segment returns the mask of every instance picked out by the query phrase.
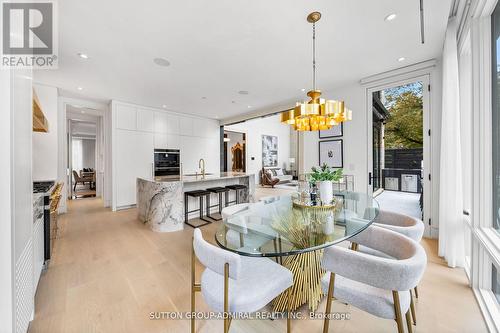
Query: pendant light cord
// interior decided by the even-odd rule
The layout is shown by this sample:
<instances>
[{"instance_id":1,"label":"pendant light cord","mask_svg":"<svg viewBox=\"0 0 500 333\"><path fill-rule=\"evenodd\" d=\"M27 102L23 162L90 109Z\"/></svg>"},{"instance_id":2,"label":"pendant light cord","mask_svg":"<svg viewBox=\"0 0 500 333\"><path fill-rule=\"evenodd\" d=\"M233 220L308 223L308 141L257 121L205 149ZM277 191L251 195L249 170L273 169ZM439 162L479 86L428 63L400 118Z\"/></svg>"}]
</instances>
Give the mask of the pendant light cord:
<instances>
[{"instance_id":1,"label":"pendant light cord","mask_svg":"<svg viewBox=\"0 0 500 333\"><path fill-rule=\"evenodd\" d=\"M316 49L315 45L316 41L315 30L315 23L313 23L313 90L316 90L316 62L315 53Z\"/></svg>"}]
</instances>

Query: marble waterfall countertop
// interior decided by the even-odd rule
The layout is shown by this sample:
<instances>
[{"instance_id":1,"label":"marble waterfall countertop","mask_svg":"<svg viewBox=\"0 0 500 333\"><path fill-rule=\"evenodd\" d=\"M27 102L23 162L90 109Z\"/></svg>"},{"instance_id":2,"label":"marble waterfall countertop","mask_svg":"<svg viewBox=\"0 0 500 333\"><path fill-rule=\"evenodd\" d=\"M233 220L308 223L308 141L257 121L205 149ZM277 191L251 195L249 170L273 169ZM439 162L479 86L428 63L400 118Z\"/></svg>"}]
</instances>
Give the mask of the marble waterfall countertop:
<instances>
[{"instance_id":1,"label":"marble waterfall countertop","mask_svg":"<svg viewBox=\"0 0 500 333\"><path fill-rule=\"evenodd\" d=\"M243 184L247 186L247 190L242 194L242 202L252 202L255 189L255 179L253 174L240 173L236 172L223 172L212 174L208 173L203 176L201 174L185 175L181 177L170 177L172 176L149 178L137 178L137 200L138 216L141 221L148 223L153 231L160 232L170 232L184 229L185 212L184 211L184 191L204 189L210 187L223 186L237 184ZM190 210L197 208L198 203L194 201L189 203ZM197 214L191 214L192 217Z\"/></svg>"},{"instance_id":2,"label":"marble waterfall countertop","mask_svg":"<svg viewBox=\"0 0 500 333\"><path fill-rule=\"evenodd\" d=\"M253 174L248 174L240 172L222 172L218 173L207 173L203 176L202 174L187 174L180 177L178 176L164 176L154 177L154 179L148 178L140 178L147 181L161 182L159 183L166 182L178 182L180 181L185 183L198 182L226 179L254 176Z\"/></svg>"}]
</instances>

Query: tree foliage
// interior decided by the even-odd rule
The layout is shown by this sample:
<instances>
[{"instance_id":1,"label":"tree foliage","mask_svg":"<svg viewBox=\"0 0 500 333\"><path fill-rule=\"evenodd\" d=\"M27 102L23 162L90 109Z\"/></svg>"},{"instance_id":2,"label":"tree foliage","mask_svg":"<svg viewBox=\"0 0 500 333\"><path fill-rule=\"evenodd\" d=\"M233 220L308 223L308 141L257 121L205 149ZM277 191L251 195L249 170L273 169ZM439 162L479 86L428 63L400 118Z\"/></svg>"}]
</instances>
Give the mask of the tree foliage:
<instances>
[{"instance_id":1,"label":"tree foliage","mask_svg":"<svg viewBox=\"0 0 500 333\"><path fill-rule=\"evenodd\" d=\"M390 114L385 126L385 148L419 148L423 147L423 115L422 86L421 82L409 85L391 89L384 90L384 103Z\"/></svg>"}]
</instances>

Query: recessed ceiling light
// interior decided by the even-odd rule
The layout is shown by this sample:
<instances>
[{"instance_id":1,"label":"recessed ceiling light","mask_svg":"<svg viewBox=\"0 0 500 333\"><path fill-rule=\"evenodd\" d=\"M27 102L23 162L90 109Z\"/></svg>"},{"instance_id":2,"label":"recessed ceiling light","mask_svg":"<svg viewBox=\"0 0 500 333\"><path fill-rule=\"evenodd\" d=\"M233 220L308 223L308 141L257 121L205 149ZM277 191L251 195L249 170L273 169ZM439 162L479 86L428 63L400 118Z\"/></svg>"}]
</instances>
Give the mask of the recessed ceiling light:
<instances>
[{"instance_id":1,"label":"recessed ceiling light","mask_svg":"<svg viewBox=\"0 0 500 333\"><path fill-rule=\"evenodd\" d=\"M231 101L232 105L233 104L237 103L235 101Z\"/></svg>"},{"instance_id":2,"label":"recessed ceiling light","mask_svg":"<svg viewBox=\"0 0 500 333\"><path fill-rule=\"evenodd\" d=\"M88 59L88 55L83 53L79 53L77 54L80 58L84 59Z\"/></svg>"},{"instance_id":3,"label":"recessed ceiling light","mask_svg":"<svg viewBox=\"0 0 500 333\"><path fill-rule=\"evenodd\" d=\"M78 90L80 91L84 89L81 87L77 87L77 91Z\"/></svg>"},{"instance_id":4,"label":"recessed ceiling light","mask_svg":"<svg viewBox=\"0 0 500 333\"><path fill-rule=\"evenodd\" d=\"M307 89L303 88L301 90L302 92L306 92L304 91Z\"/></svg>"},{"instance_id":5,"label":"recessed ceiling light","mask_svg":"<svg viewBox=\"0 0 500 333\"><path fill-rule=\"evenodd\" d=\"M391 21L393 20L398 16L394 13L389 14L388 16L386 16L384 20L387 21Z\"/></svg>"},{"instance_id":6,"label":"recessed ceiling light","mask_svg":"<svg viewBox=\"0 0 500 333\"><path fill-rule=\"evenodd\" d=\"M248 95L249 93L249 92L244 90L240 90L239 92L238 90L238 94L243 95Z\"/></svg>"},{"instance_id":7,"label":"recessed ceiling light","mask_svg":"<svg viewBox=\"0 0 500 333\"><path fill-rule=\"evenodd\" d=\"M154 58L153 61L156 65L164 67L166 67L170 66L170 62L167 60L163 58Z\"/></svg>"},{"instance_id":8,"label":"recessed ceiling light","mask_svg":"<svg viewBox=\"0 0 500 333\"><path fill-rule=\"evenodd\" d=\"M248 105L247 108L251 108L253 106Z\"/></svg>"},{"instance_id":9,"label":"recessed ceiling light","mask_svg":"<svg viewBox=\"0 0 500 333\"><path fill-rule=\"evenodd\" d=\"M399 63L400 62L403 62L405 59L405 57L402 57L398 58Z\"/></svg>"},{"instance_id":10,"label":"recessed ceiling light","mask_svg":"<svg viewBox=\"0 0 500 333\"><path fill-rule=\"evenodd\" d=\"M201 98L205 100L208 98L204 96Z\"/></svg>"},{"instance_id":11,"label":"recessed ceiling light","mask_svg":"<svg viewBox=\"0 0 500 333\"><path fill-rule=\"evenodd\" d=\"M164 104L163 106L162 104L162 108L167 108L167 105Z\"/></svg>"}]
</instances>

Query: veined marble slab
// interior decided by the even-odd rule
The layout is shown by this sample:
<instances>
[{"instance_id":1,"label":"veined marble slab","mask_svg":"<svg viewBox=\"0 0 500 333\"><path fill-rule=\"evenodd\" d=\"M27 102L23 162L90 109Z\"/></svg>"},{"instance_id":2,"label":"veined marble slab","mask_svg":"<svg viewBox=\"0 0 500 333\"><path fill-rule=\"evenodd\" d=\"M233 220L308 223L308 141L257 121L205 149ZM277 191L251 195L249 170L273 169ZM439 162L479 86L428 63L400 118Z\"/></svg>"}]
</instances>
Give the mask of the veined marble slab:
<instances>
[{"instance_id":1,"label":"veined marble slab","mask_svg":"<svg viewBox=\"0 0 500 333\"><path fill-rule=\"evenodd\" d=\"M183 191L182 182L155 182L137 178L137 206L139 219L145 223L148 223L153 231L160 232L170 232L182 230L184 226Z\"/></svg>"},{"instance_id":2,"label":"veined marble slab","mask_svg":"<svg viewBox=\"0 0 500 333\"><path fill-rule=\"evenodd\" d=\"M238 184L247 185L247 190L241 192L241 202L254 202L255 180L253 174L227 172L202 176L167 177L155 177L155 179L137 178L137 200L138 218L145 223L148 223L153 231L160 232L169 232L182 230L184 226L184 191L207 189L206 188ZM189 197L189 211L198 208L199 199ZM216 204L218 200L218 194L213 194L211 201L212 206ZM234 191L230 191L229 201L234 200L235 196ZM198 212L189 213L189 218L198 216ZM217 211L217 207L213 207L210 212L214 213Z\"/></svg>"}]
</instances>

